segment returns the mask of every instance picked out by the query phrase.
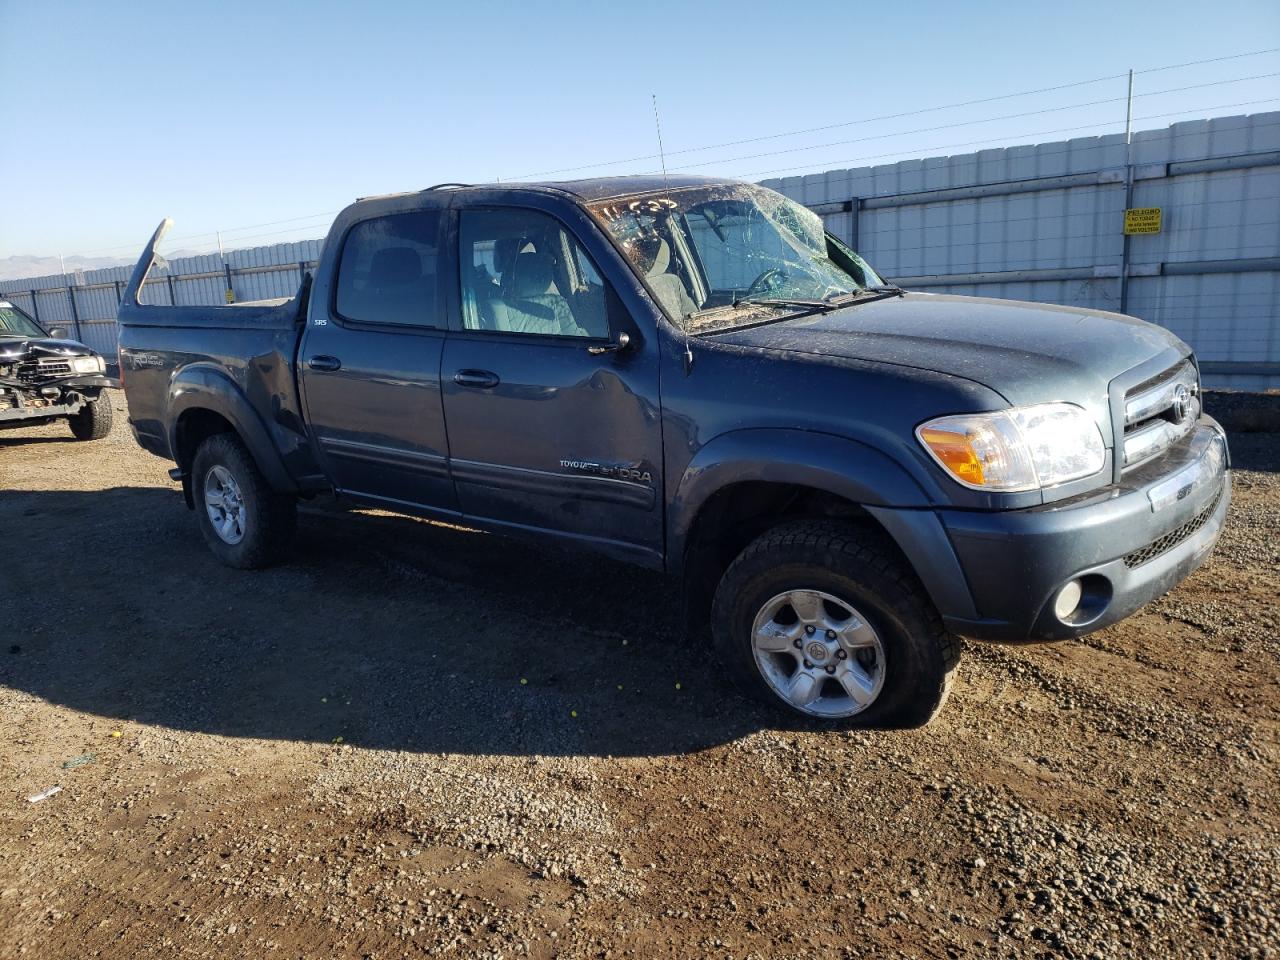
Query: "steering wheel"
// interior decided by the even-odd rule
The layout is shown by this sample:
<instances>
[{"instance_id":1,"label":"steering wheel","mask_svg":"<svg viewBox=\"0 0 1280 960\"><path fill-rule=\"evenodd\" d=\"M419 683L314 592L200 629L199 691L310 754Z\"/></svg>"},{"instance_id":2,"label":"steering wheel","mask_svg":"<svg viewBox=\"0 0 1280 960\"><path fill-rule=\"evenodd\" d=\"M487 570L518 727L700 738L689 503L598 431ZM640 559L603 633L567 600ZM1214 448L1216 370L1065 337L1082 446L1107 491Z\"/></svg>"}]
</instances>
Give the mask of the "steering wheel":
<instances>
[{"instance_id":1,"label":"steering wheel","mask_svg":"<svg viewBox=\"0 0 1280 960\"><path fill-rule=\"evenodd\" d=\"M766 291L776 289L786 277L785 271L777 267L765 269L751 283L742 298L749 298Z\"/></svg>"}]
</instances>

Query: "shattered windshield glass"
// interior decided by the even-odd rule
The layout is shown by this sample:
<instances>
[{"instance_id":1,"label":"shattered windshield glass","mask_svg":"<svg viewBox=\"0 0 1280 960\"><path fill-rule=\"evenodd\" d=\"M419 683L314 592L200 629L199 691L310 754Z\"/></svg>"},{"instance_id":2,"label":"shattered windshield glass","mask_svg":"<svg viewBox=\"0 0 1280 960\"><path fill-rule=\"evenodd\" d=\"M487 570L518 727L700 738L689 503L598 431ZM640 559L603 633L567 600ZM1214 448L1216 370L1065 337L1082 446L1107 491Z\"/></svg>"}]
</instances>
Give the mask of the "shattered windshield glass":
<instances>
[{"instance_id":1,"label":"shattered windshield glass","mask_svg":"<svg viewBox=\"0 0 1280 960\"><path fill-rule=\"evenodd\" d=\"M45 337L44 332L20 310L7 301L0 301L0 336Z\"/></svg>"},{"instance_id":2,"label":"shattered windshield glass","mask_svg":"<svg viewBox=\"0 0 1280 960\"><path fill-rule=\"evenodd\" d=\"M801 309L820 307L884 283L859 256L825 233L821 219L805 207L773 191L750 184L725 184L657 192L608 200L591 205L591 212L620 245L635 271L643 277L671 319L690 332L765 321Z\"/></svg>"}]
</instances>

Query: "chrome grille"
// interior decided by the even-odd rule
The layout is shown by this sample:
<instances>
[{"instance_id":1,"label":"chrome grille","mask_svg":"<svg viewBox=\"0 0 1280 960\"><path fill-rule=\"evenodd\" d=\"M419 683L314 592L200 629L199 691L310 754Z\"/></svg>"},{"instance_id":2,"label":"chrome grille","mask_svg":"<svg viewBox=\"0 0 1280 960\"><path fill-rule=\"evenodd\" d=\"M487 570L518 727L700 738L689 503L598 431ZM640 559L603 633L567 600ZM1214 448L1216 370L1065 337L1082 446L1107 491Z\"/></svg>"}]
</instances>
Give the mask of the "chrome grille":
<instances>
[{"instance_id":1,"label":"chrome grille","mask_svg":"<svg viewBox=\"0 0 1280 960\"><path fill-rule=\"evenodd\" d=\"M1197 370L1190 361L1186 361L1130 389L1125 395L1123 415L1124 419L1122 462L1124 469L1136 466L1157 456L1191 432L1200 415L1201 403Z\"/></svg>"},{"instance_id":2,"label":"chrome grille","mask_svg":"<svg viewBox=\"0 0 1280 960\"><path fill-rule=\"evenodd\" d=\"M37 382L59 376L69 376L72 372L70 360L58 358L46 357L35 360L23 361L17 365L17 373L18 379L29 382Z\"/></svg>"}]
</instances>

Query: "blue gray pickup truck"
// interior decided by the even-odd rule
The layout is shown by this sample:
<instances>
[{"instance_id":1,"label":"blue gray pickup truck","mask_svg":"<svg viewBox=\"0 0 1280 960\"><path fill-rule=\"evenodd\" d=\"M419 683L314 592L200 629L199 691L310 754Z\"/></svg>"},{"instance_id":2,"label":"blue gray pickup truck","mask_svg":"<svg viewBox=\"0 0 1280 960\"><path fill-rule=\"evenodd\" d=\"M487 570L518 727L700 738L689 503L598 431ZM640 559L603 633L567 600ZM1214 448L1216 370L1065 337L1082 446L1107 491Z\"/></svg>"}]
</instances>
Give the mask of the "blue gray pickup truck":
<instances>
[{"instance_id":1,"label":"blue gray pickup truck","mask_svg":"<svg viewBox=\"0 0 1280 960\"><path fill-rule=\"evenodd\" d=\"M904 291L884 280L804 207L755 184L673 177L486 186L451 185L355 202L335 219L317 269L291 300L221 306L148 306L137 300L167 221L144 250L120 307L120 357L132 428L141 446L170 461L209 546L224 563L248 569L277 561L288 549L299 499L330 492L352 502L583 548L683 578L689 623L748 691L785 710L839 725L903 726L925 723L943 703L963 637L1015 643L1074 638L1114 623L1170 589L1205 560L1221 531L1231 494L1225 435L1201 410L1199 369L1189 347L1167 331L1132 318L1093 310Z\"/></svg>"}]
</instances>

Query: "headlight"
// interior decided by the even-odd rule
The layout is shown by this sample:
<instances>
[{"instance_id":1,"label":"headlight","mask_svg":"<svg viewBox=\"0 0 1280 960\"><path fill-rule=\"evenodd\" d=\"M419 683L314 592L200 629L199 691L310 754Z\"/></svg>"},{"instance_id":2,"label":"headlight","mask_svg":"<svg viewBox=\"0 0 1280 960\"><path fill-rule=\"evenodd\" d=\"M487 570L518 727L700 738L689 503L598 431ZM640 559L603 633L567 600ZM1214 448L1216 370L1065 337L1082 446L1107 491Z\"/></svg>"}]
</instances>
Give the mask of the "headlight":
<instances>
[{"instance_id":1,"label":"headlight","mask_svg":"<svg viewBox=\"0 0 1280 960\"><path fill-rule=\"evenodd\" d=\"M98 356L89 356L87 357L77 357L72 359L71 363L72 369L75 373L86 374L104 372L105 366L103 359Z\"/></svg>"},{"instance_id":2,"label":"headlight","mask_svg":"<svg viewBox=\"0 0 1280 960\"><path fill-rule=\"evenodd\" d=\"M962 485L973 489L1011 492L1032 490L1056 485L1098 473L1105 463L1105 447L1097 424L1081 407L1066 403L1048 403L989 413L947 416L932 420L916 428L917 438L941 466Z\"/></svg>"}]
</instances>

